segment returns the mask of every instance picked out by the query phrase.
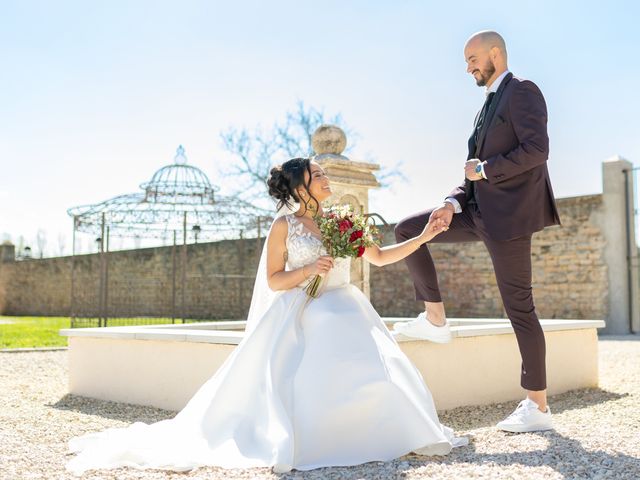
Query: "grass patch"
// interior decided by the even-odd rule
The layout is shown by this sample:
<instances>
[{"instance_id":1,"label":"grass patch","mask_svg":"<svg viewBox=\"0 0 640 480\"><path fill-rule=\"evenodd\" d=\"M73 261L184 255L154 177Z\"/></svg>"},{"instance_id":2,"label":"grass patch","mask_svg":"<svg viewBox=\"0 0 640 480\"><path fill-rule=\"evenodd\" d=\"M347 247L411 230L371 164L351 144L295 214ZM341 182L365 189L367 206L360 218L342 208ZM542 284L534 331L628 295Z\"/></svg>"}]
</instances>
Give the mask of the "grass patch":
<instances>
[{"instance_id":1,"label":"grass patch","mask_svg":"<svg viewBox=\"0 0 640 480\"><path fill-rule=\"evenodd\" d=\"M0 319L0 348L23 348L67 346L67 338L59 335L59 330L70 327L70 317L6 317L2 316Z\"/></svg>"},{"instance_id":2,"label":"grass patch","mask_svg":"<svg viewBox=\"0 0 640 480\"><path fill-rule=\"evenodd\" d=\"M0 349L17 348L55 347L68 345L68 338L59 335L59 329L70 328L70 317L14 317L0 316ZM106 326L143 325L172 324L172 318L109 318ZM75 327L98 327L98 318L76 318ZM198 321L187 319L185 323L193 323ZM176 320L175 323L182 323L182 320Z\"/></svg>"}]
</instances>

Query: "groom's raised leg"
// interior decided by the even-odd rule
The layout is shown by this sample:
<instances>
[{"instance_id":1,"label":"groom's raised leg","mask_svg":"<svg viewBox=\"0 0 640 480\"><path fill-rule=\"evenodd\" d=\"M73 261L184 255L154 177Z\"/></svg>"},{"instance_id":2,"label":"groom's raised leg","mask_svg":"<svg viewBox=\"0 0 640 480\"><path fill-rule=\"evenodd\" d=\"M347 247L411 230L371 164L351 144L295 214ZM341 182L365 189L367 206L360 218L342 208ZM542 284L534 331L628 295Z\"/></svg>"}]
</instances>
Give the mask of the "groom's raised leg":
<instances>
[{"instance_id":1,"label":"groom's raised leg","mask_svg":"<svg viewBox=\"0 0 640 480\"><path fill-rule=\"evenodd\" d=\"M426 302L442 302L442 298L440 293L435 266L427 244L424 244L412 254L405 258L405 262L408 268L414 284L416 300ZM467 209L459 214L454 215L448 230L439 234L427 243L454 243L479 241L480 237L476 233L471 211ZM407 217L399 222L395 228L395 235L397 242L403 242L420 234L427 223L434 208Z\"/></svg>"},{"instance_id":2,"label":"groom's raised leg","mask_svg":"<svg viewBox=\"0 0 640 480\"><path fill-rule=\"evenodd\" d=\"M451 339L450 329L446 321L446 316L438 285L436 270L429 249L425 244L405 260L414 284L416 295L416 300L422 300L425 305L425 312L421 313L416 320L408 322L399 322L394 326L394 330L406 336L424 339L439 343L448 343ZM430 243L465 242L480 240L474 231L475 226L468 212L454 215L448 230L435 237ZM409 216L397 224L395 231L397 241L402 242L421 233L430 218L433 209Z\"/></svg>"}]
</instances>

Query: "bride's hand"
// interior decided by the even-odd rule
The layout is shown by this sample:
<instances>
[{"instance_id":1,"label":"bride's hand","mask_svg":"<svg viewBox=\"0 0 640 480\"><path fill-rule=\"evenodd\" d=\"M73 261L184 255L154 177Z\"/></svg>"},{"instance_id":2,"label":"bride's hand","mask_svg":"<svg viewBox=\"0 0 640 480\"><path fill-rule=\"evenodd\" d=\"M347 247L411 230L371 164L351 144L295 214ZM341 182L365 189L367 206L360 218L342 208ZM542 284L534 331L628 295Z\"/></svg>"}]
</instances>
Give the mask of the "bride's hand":
<instances>
[{"instance_id":1,"label":"bride's hand","mask_svg":"<svg viewBox=\"0 0 640 480\"><path fill-rule=\"evenodd\" d=\"M321 256L314 262L305 266L305 272L308 276L315 275L323 275L329 272L333 268L334 264L334 259L329 256Z\"/></svg>"},{"instance_id":2,"label":"bride's hand","mask_svg":"<svg viewBox=\"0 0 640 480\"><path fill-rule=\"evenodd\" d=\"M428 222L423 231L420 235L420 240L422 244L432 239L439 234L447 230L447 223L441 218L430 218L429 222Z\"/></svg>"}]
</instances>

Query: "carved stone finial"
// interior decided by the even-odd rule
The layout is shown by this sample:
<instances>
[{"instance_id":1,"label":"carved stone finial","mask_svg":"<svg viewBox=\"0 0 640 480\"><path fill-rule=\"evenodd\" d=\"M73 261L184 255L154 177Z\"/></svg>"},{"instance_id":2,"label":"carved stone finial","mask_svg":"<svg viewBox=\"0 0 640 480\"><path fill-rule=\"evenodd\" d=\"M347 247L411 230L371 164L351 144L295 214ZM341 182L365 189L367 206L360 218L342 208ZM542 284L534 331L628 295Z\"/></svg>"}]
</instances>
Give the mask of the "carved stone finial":
<instances>
[{"instance_id":1,"label":"carved stone finial","mask_svg":"<svg viewBox=\"0 0 640 480\"><path fill-rule=\"evenodd\" d=\"M340 128L334 125L324 124L318 127L312 136L312 147L316 155L330 154L339 155L345 150L347 141L344 131Z\"/></svg>"}]
</instances>

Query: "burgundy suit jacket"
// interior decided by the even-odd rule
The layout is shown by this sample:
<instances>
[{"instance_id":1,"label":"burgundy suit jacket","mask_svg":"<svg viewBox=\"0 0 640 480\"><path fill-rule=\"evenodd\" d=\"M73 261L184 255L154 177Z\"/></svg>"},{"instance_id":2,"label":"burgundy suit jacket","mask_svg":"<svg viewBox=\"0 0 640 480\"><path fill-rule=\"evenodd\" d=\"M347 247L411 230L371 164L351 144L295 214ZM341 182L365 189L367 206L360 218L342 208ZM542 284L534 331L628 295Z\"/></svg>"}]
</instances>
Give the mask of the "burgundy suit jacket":
<instances>
[{"instance_id":1,"label":"burgundy suit jacket","mask_svg":"<svg viewBox=\"0 0 640 480\"><path fill-rule=\"evenodd\" d=\"M545 100L539 88L532 81L516 78L510 72L502 81L487 113L476 144L473 133L469 141L469 158L477 158L486 162L485 167L486 180L471 182L465 179L465 183L453 190L449 196L454 197L463 210L472 196L474 197L490 237L495 240L508 240L531 234L548 226L561 224L559 218L547 167L549 144L547 132L547 112Z\"/></svg>"}]
</instances>

